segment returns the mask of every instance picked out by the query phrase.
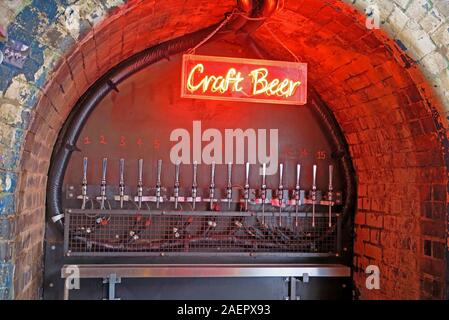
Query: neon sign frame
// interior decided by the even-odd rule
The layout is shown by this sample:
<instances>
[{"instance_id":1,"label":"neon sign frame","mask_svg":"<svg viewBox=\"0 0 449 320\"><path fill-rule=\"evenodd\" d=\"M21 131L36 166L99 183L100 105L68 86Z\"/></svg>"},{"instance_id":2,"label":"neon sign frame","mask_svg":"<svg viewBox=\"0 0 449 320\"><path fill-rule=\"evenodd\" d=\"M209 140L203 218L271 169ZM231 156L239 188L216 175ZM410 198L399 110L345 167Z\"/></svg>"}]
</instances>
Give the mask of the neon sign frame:
<instances>
[{"instance_id":1,"label":"neon sign frame","mask_svg":"<svg viewBox=\"0 0 449 320\"><path fill-rule=\"evenodd\" d=\"M210 56L184 54L182 60L181 97L186 98L213 100L248 102L294 105L303 105L307 103L307 64L303 63L280 61Z\"/></svg>"}]
</instances>

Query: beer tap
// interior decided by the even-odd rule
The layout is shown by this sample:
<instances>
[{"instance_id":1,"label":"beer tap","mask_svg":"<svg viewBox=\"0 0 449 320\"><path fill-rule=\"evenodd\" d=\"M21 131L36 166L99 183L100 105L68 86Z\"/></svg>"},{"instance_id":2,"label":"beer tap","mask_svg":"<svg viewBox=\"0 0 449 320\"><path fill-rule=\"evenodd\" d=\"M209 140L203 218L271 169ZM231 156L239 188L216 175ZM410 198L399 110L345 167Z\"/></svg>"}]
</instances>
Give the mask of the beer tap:
<instances>
[{"instance_id":1,"label":"beer tap","mask_svg":"<svg viewBox=\"0 0 449 320\"><path fill-rule=\"evenodd\" d=\"M312 205L312 227L315 227L315 208L317 197L316 177L317 171L317 165L313 165L313 179L311 195Z\"/></svg>"},{"instance_id":2,"label":"beer tap","mask_svg":"<svg viewBox=\"0 0 449 320\"><path fill-rule=\"evenodd\" d=\"M296 214L295 219L295 226L298 227L298 213L300 202L300 179L301 165L299 164L297 164L296 171L296 183L294 196L295 200L295 210Z\"/></svg>"},{"instance_id":3,"label":"beer tap","mask_svg":"<svg viewBox=\"0 0 449 320\"><path fill-rule=\"evenodd\" d=\"M329 219L329 227L333 226L332 225L332 218L333 192L333 165L329 165L329 177L328 196L328 201Z\"/></svg>"},{"instance_id":4,"label":"beer tap","mask_svg":"<svg viewBox=\"0 0 449 320\"><path fill-rule=\"evenodd\" d=\"M230 209L232 200L232 180L231 182L232 176L232 162L228 163L228 179L226 193L227 195L228 209Z\"/></svg>"},{"instance_id":5,"label":"beer tap","mask_svg":"<svg viewBox=\"0 0 449 320\"><path fill-rule=\"evenodd\" d=\"M138 207L139 211L141 208L143 193L143 159L139 159L138 162L138 185L137 187Z\"/></svg>"},{"instance_id":6,"label":"beer tap","mask_svg":"<svg viewBox=\"0 0 449 320\"><path fill-rule=\"evenodd\" d=\"M103 210L105 209L106 191L106 181L107 163L107 158L103 158L102 165L102 177L100 189L100 197L101 205L100 209Z\"/></svg>"},{"instance_id":7,"label":"beer tap","mask_svg":"<svg viewBox=\"0 0 449 320\"><path fill-rule=\"evenodd\" d=\"M179 191L180 185L179 181L180 171L180 161L178 160L175 165L175 179L174 188L173 192L175 209L179 208L178 207Z\"/></svg>"},{"instance_id":8,"label":"beer tap","mask_svg":"<svg viewBox=\"0 0 449 320\"><path fill-rule=\"evenodd\" d=\"M249 172L250 166L248 161L245 166L245 182L244 191L244 195L245 211L248 211L248 206L250 189L249 180Z\"/></svg>"},{"instance_id":9,"label":"beer tap","mask_svg":"<svg viewBox=\"0 0 449 320\"><path fill-rule=\"evenodd\" d=\"M194 211L196 206L197 192L197 162L195 161L193 165L193 174L192 191L192 207Z\"/></svg>"},{"instance_id":10,"label":"beer tap","mask_svg":"<svg viewBox=\"0 0 449 320\"><path fill-rule=\"evenodd\" d=\"M278 192L279 210L279 225L281 228L282 224L282 213L283 195L284 188L283 183L283 165L282 162L279 166L279 181Z\"/></svg>"},{"instance_id":11,"label":"beer tap","mask_svg":"<svg viewBox=\"0 0 449 320\"><path fill-rule=\"evenodd\" d=\"M123 203L125 195L124 194L125 190L124 175L124 168L125 160L122 158L119 163L119 174L120 178L119 183L119 194L120 204L120 208L123 208Z\"/></svg>"},{"instance_id":12,"label":"beer tap","mask_svg":"<svg viewBox=\"0 0 449 320\"><path fill-rule=\"evenodd\" d=\"M210 211L211 210L213 210L213 206L215 197L215 162L212 162L211 167L211 181L209 189Z\"/></svg>"},{"instance_id":13,"label":"beer tap","mask_svg":"<svg viewBox=\"0 0 449 320\"><path fill-rule=\"evenodd\" d=\"M161 195L161 174L162 164L162 160L158 160L157 165L157 173L156 192L156 206L158 209L160 205Z\"/></svg>"},{"instance_id":14,"label":"beer tap","mask_svg":"<svg viewBox=\"0 0 449 320\"><path fill-rule=\"evenodd\" d=\"M265 210L264 212L265 206L267 192L266 189L267 189L266 182L266 163L263 163L262 166L262 180L261 191L262 209L262 224L266 223L265 222L265 215L264 217Z\"/></svg>"},{"instance_id":15,"label":"beer tap","mask_svg":"<svg viewBox=\"0 0 449 320\"><path fill-rule=\"evenodd\" d=\"M86 203L88 199L87 194L87 176L88 158L86 157L84 157L83 162L83 177L81 191L82 204L81 209L84 210L86 206Z\"/></svg>"}]
</instances>

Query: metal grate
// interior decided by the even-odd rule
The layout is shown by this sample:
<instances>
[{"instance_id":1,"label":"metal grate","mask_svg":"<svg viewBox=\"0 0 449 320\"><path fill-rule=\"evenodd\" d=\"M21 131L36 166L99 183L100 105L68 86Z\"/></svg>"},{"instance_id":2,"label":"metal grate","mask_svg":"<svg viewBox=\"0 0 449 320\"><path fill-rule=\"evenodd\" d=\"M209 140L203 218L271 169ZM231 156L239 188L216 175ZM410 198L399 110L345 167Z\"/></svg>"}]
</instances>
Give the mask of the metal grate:
<instances>
[{"instance_id":1,"label":"metal grate","mask_svg":"<svg viewBox=\"0 0 449 320\"><path fill-rule=\"evenodd\" d=\"M138 212L127 210L114 211L86 210L70 210L66 214L65 250L68 255L92 255L151 254L163 255L172 253L176 255L191 254L229 253L242 254L276 253L305 254L333 254L337 252L338 215L333 215L331 228L328 224L329 220L326 215L317 213L315 217L315 227L312 227L312 218L309 213L267 213L235 212L212 212L208 211L176 212Z\"/></svg>"}]
</instances>

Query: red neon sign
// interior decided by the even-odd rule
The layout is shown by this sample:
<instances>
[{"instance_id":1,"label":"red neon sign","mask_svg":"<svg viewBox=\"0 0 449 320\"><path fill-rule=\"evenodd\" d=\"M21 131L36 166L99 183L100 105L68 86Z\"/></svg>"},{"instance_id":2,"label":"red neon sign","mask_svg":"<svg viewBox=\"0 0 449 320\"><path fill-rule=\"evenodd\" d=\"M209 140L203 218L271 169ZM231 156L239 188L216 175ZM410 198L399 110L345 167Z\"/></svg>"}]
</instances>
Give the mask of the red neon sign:
<instances>
[{"instance_id":1,"label":"red neon sign","mask_svg":"<svg viewBox=\"0 0 449 320\"><path fill-rule=\"evenodd\" d=\"M293 104L302 105L307 102L307 64L291 62L234 58L211 56L183 55L181 97L201 99L255 102L283 104Z\"/></svg>"}]
</instances>

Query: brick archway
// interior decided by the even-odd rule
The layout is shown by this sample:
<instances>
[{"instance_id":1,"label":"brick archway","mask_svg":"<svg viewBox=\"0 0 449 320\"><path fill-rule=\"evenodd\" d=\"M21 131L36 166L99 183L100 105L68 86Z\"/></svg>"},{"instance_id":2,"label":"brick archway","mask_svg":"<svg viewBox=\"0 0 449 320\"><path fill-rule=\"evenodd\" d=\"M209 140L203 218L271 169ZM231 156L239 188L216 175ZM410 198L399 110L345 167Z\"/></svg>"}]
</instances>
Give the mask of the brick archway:
<instances>
[{"instance_id":1,"label":"brick archway","mask_svg":"<svg viewBox=\"0 0 449 320\"><path fill-rule=\"evenodd\" d=\"M362 298L440 298L444 297L447 242L447 168L445 160L447 146L445 110L444 78L429 80L433 72L443 73L437 54L441 55L438 45L445 47L444 43L432 43L428 53L420 41L406 40L404 29L395 33L404 37L397 40L389 29L398 27L397 9L413 21L413 16L407 16L407 9L390 1L377 1L386 20L388 34L381 30L369 30L364 27L365 17L352 6L333 0L285 1L284 7L270 19L266 27L260 28L253 36L263 49L278 59L291 60L291 55L272 37L274 32L281 42L309 64L310 83L333 111L349 143L358 179L358 207L355 218L354 280ZM29 74L12 76L11 83L4 94L7 99L22 99L22 105L36 106L34 111L24 106L25 113L33 114L29 129L20 131L24 137L22 149L15 153L20 162L16 167L13 156L8 158L11 168L20 178L14 191L17 198L16 208L6 205L9 225L16 225L8 243L13 251L5 264L11 276L14 264L14 297L19 298L37 297L40 281L45 203L45 187L50 155L58 132L75 102L94 82L117 63L150 46L205 27L217 22L235 5L235 1L222 1L218 4L202 1L183 2L174 0L161 2L147 1L130 1L124 6L107 8L107 0L98 16L107 14L107 18L95 20L87 14L89 0L73 9L95 26L83 34L83 28L69 32L74 37L78 30L79 40L53 61L59 61L45 80L46 86L39 90L39 83L27 84ZM365 269L371 263L381 268L381 291L364 290ZM19 12L14 24L26 23ZM37 6L38 10L51 14L50 9ZM404 52L408 43L414 45Z\"/></svg>"}]
</instances>

